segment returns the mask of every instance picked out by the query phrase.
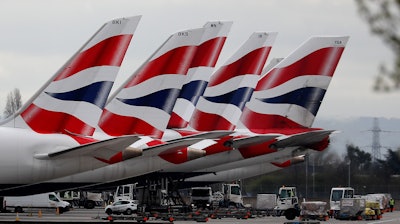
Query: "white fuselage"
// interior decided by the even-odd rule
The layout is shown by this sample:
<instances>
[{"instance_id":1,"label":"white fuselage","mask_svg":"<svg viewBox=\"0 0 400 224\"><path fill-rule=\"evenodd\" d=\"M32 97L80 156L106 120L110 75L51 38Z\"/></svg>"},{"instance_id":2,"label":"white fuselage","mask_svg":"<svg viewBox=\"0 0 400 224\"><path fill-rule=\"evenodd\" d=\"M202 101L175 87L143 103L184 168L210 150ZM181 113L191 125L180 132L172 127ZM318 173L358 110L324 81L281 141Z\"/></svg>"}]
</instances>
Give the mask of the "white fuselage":
<instances>
[{"instance_id":1,"label":"white fuselage","mask_svg":"<svg viewBox=\"0 0 400 224\"><path fill-rule=\"evenodd\" d=\"M70 157L60 158L55 160L49 159L41 159L35 158L35 155L44 154L61 151L69 148L79 146L78 142L67 135L61 134L40 134L27 129L12 128L6 127L0 127L0 150L2 154L0 158L0 184L8 184L12 185L29 184L40 182L97 168L105 164L90 156Z\"/></svg>"},{"instance_id":2,"label":"white fuselage","mask_svg":"<svg viewBox=\"0 0 400 224\"><path fill-rule=\"evenodd\" d=\"M136 177L146 174L159 171L168 173L169 172L198 172L202 173L207 172L215 172L258 164L283 161L292 158L294 148L287 148L277 152L255 157L254 158L244 159L240 152L237 150L232 150L211 155L203 157L180 164L174 164L166 161L158 156L142 156L104 167L51 181L54 182L83 183L103 183L116 181L129 178ZM261 172L266 168L260 167L257 172ZM234 172L244 172L235 170Z\"/></svg>"}]
</instances>

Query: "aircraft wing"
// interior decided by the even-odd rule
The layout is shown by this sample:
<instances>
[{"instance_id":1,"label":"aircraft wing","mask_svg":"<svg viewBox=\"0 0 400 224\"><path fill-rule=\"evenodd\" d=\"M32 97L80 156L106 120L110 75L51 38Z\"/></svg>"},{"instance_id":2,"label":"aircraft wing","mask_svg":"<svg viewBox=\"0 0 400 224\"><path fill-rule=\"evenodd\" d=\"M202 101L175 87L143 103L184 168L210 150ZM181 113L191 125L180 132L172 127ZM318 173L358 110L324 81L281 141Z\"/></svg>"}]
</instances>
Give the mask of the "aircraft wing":
<instances>
[{"instance_id":1,"label":"aircraft wing","mask_svg":"<svg viewBox=\"0 0 400 224\"><path fill-rule=\"evenodd\" d=\"M148 148L143 149L143 156L153 156L157 155L161 153L170 151L172 152L178 150L183 149L189 146L197 143L204 140L205 139L195 138L188 139L190 138L186 139L181 139L169 142L167 142L164 144L157 145L148 147Z\"/></svg>"},{"instance_id":2,"label":"aircraft wing","mask_svg":"<svg viewBox=\"0 0 400 224\"><path fill-rule=\"evenodd\" d=\"M232 144L233 148L239 148L248 146L255 145L272 140L273 139L281 136L282 135L270 134L268 135L260 135L250 136L242 138L234 139L232 140Z\"/></svg>"},{"instance_id":3,"label":"aircraft wing","mask_svg":"<svg viewBox=\"0 0 400 224\"><path fill-rule=\"evenodd\" d=\"M133 143L140 139L138 135L130 135L126 136L123 136L86 144L60 151L51 153L41 154L36 154L34 157L38 159L58 159L74 157L85 156L89 155L95 157L108 158L115 154L124 150Z\"/></svg>"},{"instance_id":4,"label":"aircraft wing","mask_svg":"<svg viewBox=\"0 0 400 224\"><path fill-rule=\"evenodd\" d=\"M323 140L327 137L332 133L336 131L333 130L316 130L314 131L306 132L298 134L292 135L277 141L273 144L270 147L281 148L296 146L303 146L307 147L308 146L319 142Z\"/></svg>"},{"instance_id":5,"label":"aircraft wing","mask_svg":"<svg viewBox=\"0 0 400 224\"><path fill-rule=\"evenodd\" d=\"M215 131L203 132L196 134L185 136L178 139L175 139L167 141L168 142L172 142L178 140L186 139L191 138L196 138L211 139L215 139L220 138L231 134L235 131L229 131L217 130Z\"/></svg>"}]
</instances>

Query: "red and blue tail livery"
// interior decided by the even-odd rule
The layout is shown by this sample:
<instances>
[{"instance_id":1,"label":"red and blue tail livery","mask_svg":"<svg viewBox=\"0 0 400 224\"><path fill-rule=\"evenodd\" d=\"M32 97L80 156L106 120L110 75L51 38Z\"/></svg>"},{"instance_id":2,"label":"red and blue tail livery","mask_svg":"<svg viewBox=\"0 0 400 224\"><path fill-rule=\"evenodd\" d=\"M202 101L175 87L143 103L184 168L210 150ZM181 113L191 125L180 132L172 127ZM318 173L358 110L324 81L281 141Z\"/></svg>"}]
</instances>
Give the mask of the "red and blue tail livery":
<instances>
[{"instance_id":1,"label":"red and blue tail livery","mask_svg":"<svg viewBox=\"0 0 400 224\"><path fill-rule=\"evenodd\" d=\"M244 126L252 132L262 134L267 133L273 129L310 128L317 113L343 51L349 38L348 36L340 36L330 37L324 36L322 37L312 37L304 43L292 54L281 61L268 72L261 77L254 91L252 99L247 104L240 119Z\"/></svg>"},{"instance_id":2,"label":"red and blue tail livery","mask_svg":"<svg viewBox=\"0 0 400 224\"><path fill-rule=\"evenodd\" d=\"M167 128L186 128L192 115L196 105L199 99L203 94L211 77L214 68L216 64L232 24L232 22L209 22L204 25L206 29L204 33L200 44L199 44L197 52L193 60L187 75L187 78L173 109Z\"/></svg>"},{"instance_id":3,"label":"red and blue tail livery","mask_svg":"<svg viewBox=\"0 0 400 224\"><path fill-rule=\"evenodd\" d=\"M191 64L204 30L203 28L199 28L178 32L172 35L150 58L137 72L133 74L121 88L115 94L105 108L99 121L99 126L103 132L111 136L118 136L130 134L139 134L151 136L157 138L161 138L169 120L172 110L186 77L186 75Z\"/></svg>"},{"instance_id":4,"label":"red and blue tail livery","mask_svg":"<svg viewBox=\"0 0 400 224\"><path fill-rule=\"evenodd\" d=\"M214 73L203 95L200 99L197 105L191 120L190 121L190 127L199 131L228 130L233 130L236 126L245 104L251 97L253 90L256 85L277 34L277 33L254 32L249 38L235 54L222 66Z\"/></svg>"},{"instance_id":5,"label":"red and blue tail livery","mask_svg":"<svg viewBox=\"0 0 400 224\"><path fill-rule=\"evenodd\" d=\"M64 65L42 89L38 91L34 97L29 101L19 114L15 115L12 121L4 125L22 128L29 128L38 133L72 133L78 135L82 135L89 136L93 134L95 128L120 67L141 16L136 17L115 19L103 25L97 33Z\"/></svg>"}]
</instances>

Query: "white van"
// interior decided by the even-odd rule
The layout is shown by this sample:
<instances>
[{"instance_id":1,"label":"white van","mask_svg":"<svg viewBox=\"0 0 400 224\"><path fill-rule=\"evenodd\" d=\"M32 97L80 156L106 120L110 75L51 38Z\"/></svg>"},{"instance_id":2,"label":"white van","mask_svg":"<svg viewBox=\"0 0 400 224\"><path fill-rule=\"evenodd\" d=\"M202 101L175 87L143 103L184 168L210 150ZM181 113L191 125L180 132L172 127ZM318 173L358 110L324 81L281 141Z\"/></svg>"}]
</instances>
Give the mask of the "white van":
<instances>
[{"instance_id":1,"label":"white van","mask_svg":"<svg viewBox=\"0 0 400 224\"><path fill-rule=\"evenodd\" d=\"M3 208L7 209L8 208L14 208L14 212L23 212L24 207L25 208L59 208L59 212L61 213L69 210L71 206L69 202L63 201L57 196L55 192L50 192L48 193L38 194L26 196L20 196L4 197L4 204Z\"/></svg>"}]
</instances>

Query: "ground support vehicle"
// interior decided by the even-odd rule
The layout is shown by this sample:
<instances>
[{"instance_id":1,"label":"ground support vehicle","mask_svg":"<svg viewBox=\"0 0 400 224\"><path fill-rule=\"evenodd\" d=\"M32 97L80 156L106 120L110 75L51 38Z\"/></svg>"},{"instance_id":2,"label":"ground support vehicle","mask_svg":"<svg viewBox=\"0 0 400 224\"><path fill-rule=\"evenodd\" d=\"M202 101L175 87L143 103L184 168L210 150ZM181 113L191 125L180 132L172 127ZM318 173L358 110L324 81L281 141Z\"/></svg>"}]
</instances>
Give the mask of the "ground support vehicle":
<instances>
[{"instance_id":1,"label":"ground support vehicle","mask_svg":"<svg viewBox=\"0 0 400 224\"><path fill-rule=\"evenodd\" d=\"M252 213L250 208L235 208L231 207L227 208L223 207L221 207L213 209L209 215L210 218L215 219L228 218L247 219L252 217Z\"/></svg>"},{"instance_id":2,"label":"ground support vehicle","mask_svg":"<svg viewBox=\"0 0 400 224\"><path fill-rule=\"evenodd\" d=\"M366 220L378 220L382 218L382 216L379 202L367 201L366 202L366 207L363 213L362 214L362 218Z\"/></svg>"},{"instance_id":3,"label":"ground support vehicle","mask_svg":"<svg viewBox=\"0 0 400 224\"><path fill-rule=\"evenodd\" d=\"M24 196L20 196L4 197L4 203L3 207L6 211L8 207L9 208L13 208L15 212L22 213L24 208L54 208L60 213L68 211L71 207L70 203L62 200L57 196L55 192L46 193Z\"/></svg>"},{"instance_id":4,"label":"ground support vehicle","mask_svg":"<svg viewBox=\"0 0 400 224\"><path fill-rule=\"evenodd\" d=\"M253 214L259 217L265 216L269 216L274 214L274 208L276 207L277 203L277 195L275 194L257 194L257 196L255 208L253 208Z\"/></svg>"},{"instance_id":5,"label":"ground support vehicle","mask_svg":"<svg viewBox=\"0 0 400 224\"><path fill-rule=\"evenodd\" d=\"M63 200L68 202L74 207L82 207L88 209L92 209L96 207L100 207L103 206L104 202L102 198L102 194L100 193L96 193L84 191L60 191L62 192L57 192L57 195Z\"/></svg>"},{"instance_id":6,"label":"ground support vehicle","mask_svg":"<svg viewBox=\"0 0 400 224\"><path fill-rule=\"evenodd\" d=\"M300 210L299 201L297 196L296 187L288 187L282 186L284 187L280 187L277 195L273 194L257 194L257 200L256 207L253 211L253 214L259 216L267 215L278 216L285 216L287 220L292 220L300 215Z\"/></svg>"},{"instance_id":7,"label":"ground support vehicle","mask_svg":"<svg viewBox=\"0 0 400 224\"><path fill-rule=\"evenodd\" d=\"M213 195L211 187L192 187L190 191L190 205L195 209L210 209L212 204L213 199Z\"/></svg>"},{"instance_id":8,"label":"ground support vehicle","mask_svg":"<svg viewBox=\"0 0 400 224\"><path fill-rule=\"evenodd\" d=\"M218 183L218 189L214 191L211 201L212 201L212 208L222 208L220 207L229 208L242 208L244 207L243 203L243 199L241 193L241 189L239 184L225 184L219 185Z\"/></svg>"},{"instance_id":9,"label":"ground support vehicle","mask_svg":"<svg viewBox=\"0 0 400 224\"><path fill-rule=\"evenodd\" d=\"M115 220L132 220L141 223L146 222L150 220L154 219L156 218L151 218L150 219L149 214L139 212L134 214L128 215L122 214L118 215L112 214L113 215L109 215L103 220L107 220L111 222Z\"/></svg>"},{"instance_id":10,"label":"ground support vehicle","mask_svg":"<svg viewBox=\"0 0 400 224\"><path fill-rule=\"evenodd\" d=\"M340 209L336 217L336 219L347 220L362 220L362 215L365 210L366 206L366 202L365 199L361 198L342 198L340 201Z\"/></svg>"},{"instance_id":11,"label":"ground support vehicle","mask_svg":"<svg viewBox=\"0 0 400 224\"><path fill-rule=\"evenodd\" d=\"M350 187L335 187L331 189L330 200L330 205L329 216L332 217L336 218L339 212L340 208L340 202L342 198L353 198L354 196L354 189Z\"/></svg>"},{"instance_id":12,"label":"ground support vehicle","mask_svg":"<svg viewBox=\"0 0 400 224\"><path fill-rule=\"evenodd\" d=\"M152 211L148 213L149 217L159 220L167 221L172 222L176 220L185 220L183 221L190 220L200 222L204 222L208 221L209 214L209 210L188 211L187 209L183 209L178 207L179 206L168 206L170 207L166 210L152 210Z\"/></svg>"},{"instance_id":13,"label":"ground support vehicle","mask_svg":"<svg viewBox=\"0 0 400 224\"><path fill-rule=\"evenodd\" d=\"M276 201L277 205L274 209L274 213L277 217L278 216L284 215L288 220L292 220L299 216L300 214L300 208L297 195L296 188L297 187L281 187L277 196L277 200Z\"/></svg>"},{"instance_id":14,"label":"ground support vehicle","mask_svg":"<svg viewBox=\"0 0 400 224\"><path fill-rule=\"evenodd\" d=\"M390 211L389 201L391 197L391 195L389 194L380 193L377 193L373 194L369 194L361 196L363 198L367 200L365 201L376 202L379 204L379 208L381 211L381 213L384 213Z\"/></svg>"},{"instance_id":15,"label":"ground support vehicle","mask_svg":"<svg viewBox=\"0 0 400 224\"><path fill-rule=\"evenodd\" d=\"M302 220L315 220L326 221L330 218L329 217L327 209L327 204L326 202L318 201L309 201L305 202L302 202L300 207L301 209L299 219Z\"/></svg>"}]
</instances>

